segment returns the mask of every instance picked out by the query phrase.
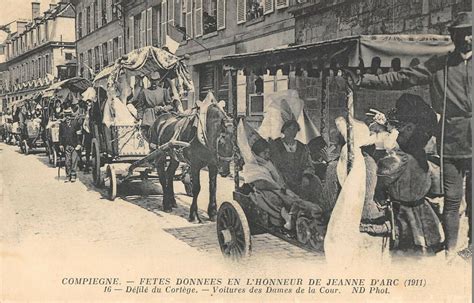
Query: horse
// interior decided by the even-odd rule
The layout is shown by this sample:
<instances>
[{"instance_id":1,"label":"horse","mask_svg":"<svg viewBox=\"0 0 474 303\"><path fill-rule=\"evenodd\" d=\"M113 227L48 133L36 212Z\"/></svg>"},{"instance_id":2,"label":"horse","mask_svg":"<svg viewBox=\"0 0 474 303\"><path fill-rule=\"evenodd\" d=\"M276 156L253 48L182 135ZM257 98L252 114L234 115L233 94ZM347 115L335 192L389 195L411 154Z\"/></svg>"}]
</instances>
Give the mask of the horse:
<instances>
[{"instance_id":1,"label":"horse","mask_svg":"<svg viewBox=\"0 0 474 303\"><path fill-rule=\"evenodd\" d=\"M229 164L232 159L233 149L233 131L234 127L232 119L227 115L219 104L213 102L208 106L206 116L205 125L201 125L204 132L204 140L199 140L196 123L202 123L199 116L199 109L194 109L192 114L178 116L168 113L159 115L150 130L150 146L159 146L173 140L178 140L191 144L179 154L172 150L167 152L171 159L166 169L166 157L156 158L155 164L163 191L163 210L170 213L173 207L177 207L174 195L173 178L180 161L186 161L190 166L193 199L189 215L189 221L203 223L198 213L197 200L201 189L200 182L200 170L207 166L209 175L209 201L207 213L211 221L215 221L217 214L216 191L218 173L225 178L230 173Z\"/></svg>"}]
</instances>

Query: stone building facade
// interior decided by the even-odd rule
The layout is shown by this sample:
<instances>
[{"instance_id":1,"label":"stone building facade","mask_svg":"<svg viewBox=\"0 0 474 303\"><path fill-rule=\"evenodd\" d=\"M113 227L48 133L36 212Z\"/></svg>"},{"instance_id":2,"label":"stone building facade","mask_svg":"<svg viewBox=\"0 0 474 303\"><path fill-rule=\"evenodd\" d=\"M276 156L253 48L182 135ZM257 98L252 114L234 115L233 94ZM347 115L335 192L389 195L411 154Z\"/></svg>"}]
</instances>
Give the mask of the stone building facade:
<instances>
[{"instance_id":1,"label":"stone building facade","mask_svg":"<svg viewBox=\"0 0 474 303\"><path fill-rule=\"evenodd\" d=\"M74 32L70 30L74 27L74 11L69 3L61 1L57 4L53 4L42 16L40 12L40 2L32 2L32 21L28 22L20 20L15 23L6 41L6 62L9 71L8 102L19 100L27 96L31 96L43 90L55 81L67 78L75 74L75 61L76 57L74 43L75 39Z\"/></svg>"},{"instance_id":2,"label":"stone building facade","mask_svg":"<svg viewBox=\"0 0 474 303\"><path fill-rule=\"evenodd\" d=\"M293 6L291 10L295 17L295 30L298 44L302 44L358 35L385 34L447 34L447 25L459 11L471 11L472 2L468 0L307 0L300 4Z\"/></svg>"},{"instance_id":3,"label":"stone building facade","mask_svg":"<svg viewBox=\"0 0 474 303\"><path fill-rule=\"evenodd\" d=\"M71 3L75 6L76 18L75 32L76 38L76 50L78 57L78 68L77 75L92 80L95 74L104 68L110 65L118 58L124 54L124 38L123 22L121 19L121 8L118 4L118 0L72 0Z\"/></svg>"},{"instance_id":4,"label":"stone building facade","mask_svg":"<svg viewBox=\"0 0 474 303\"><path fill-rule=\"evenodd\" d=\"M211 89L219 100L228 100L228 77L221 63L222 57L226 55L261 50L274 47L282 47L295 42L294 29L294 17L287 11L295 0L268 0L264 1L250 0L239 0L235 1L225 0L136 0L123 2L126 38L125 43L127 51L147 45L174 47L172 40L176 42L178 57L187 54L191 57L187 62L192 73L195 86L195 94L191 99L203 99ZM245 86L246 79L242 74L239 80ZM248 92L255 93L255 87L251 85ZM237 83L237 78L232 80Z\"/></svg>"}]
</instances>

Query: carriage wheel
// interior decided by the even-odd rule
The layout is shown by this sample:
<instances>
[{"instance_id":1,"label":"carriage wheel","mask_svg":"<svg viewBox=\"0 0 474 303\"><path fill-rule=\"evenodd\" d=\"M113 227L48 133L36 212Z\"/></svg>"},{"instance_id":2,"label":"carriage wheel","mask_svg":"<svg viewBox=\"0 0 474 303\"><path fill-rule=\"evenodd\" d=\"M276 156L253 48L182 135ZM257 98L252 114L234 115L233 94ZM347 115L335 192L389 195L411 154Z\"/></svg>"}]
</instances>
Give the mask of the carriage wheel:
<instances>
[{"instance_id":1,"label":"carriage wheel","mask_svg":"<svg viewBox=\"0 0 474 303\"><path fill-rule=\"evenodd\" d=\"M313 222L309 225L310 233L311 231L311 236L309 240L309 243L312 249L318 251L322 251L324 250L324 246L325 226L320 222L317 220L313 220Z\"/></svg>"},{"instance_id":2,"label":"carriage wheel","mask_svg":"<svg viewBox=\"0 0 474 303\"><path fill-rule=\"evenodd\" d=\"M29 153L29 148L28 144L26 140L24 140L19 144L22 146L22 150L25 155L28 155Z\"/></svg>"},{"instance_id":3,"label":"carriage wheel","mask_svg":"<svg viewBox=\"0 0 474 303\"><path fill-rule=\"evenodd\" d=\"M53 167L58 167L59 163L58 162L58 154L56 148L52 147L50 151L51 162L49 163L51 163Z\"/></svg>"},{"instance_id":4,"label":"carriage wheel","mask_svg":"<svg viewBox=\"0 0 474 303\"><path fill-rule=\"evenodd\" d=\"M108 198L112 201L114 201L117 195L117 182L116 173L114 168L113 165L109 164L106 168L106 177L104 180L104 182L108 188Z\"/></svg>"},{"instance_id":5,"label":"carriage wheel","mask_svg":"<svg viewBox=\"0 0 474 303\"><path fill-rule=\"evenodd\" d=\"M311 236L311 233L309 225L310 225L310 220L307 218L302 216L297 218L296 223L296 230L297 240L302 244L306 244L309 240Z\"/></svg>"},{"instance_id":6,"label":"carriage wheel","mask_svg":"<svg viewBox=\"0 0 474 303\"><path fill-rule=\"evenodd\" d=\"M103 185L103 179L101 175L100 166L101 168L100 157L100 151L99 144L96 138L92 138L91 148L92 173L93 181L95 186L100 187Z\"/></svg>"},{"instance_id":7,"label":"carriage wheel","mask_svg":"<svg viewBox=\"0 0 474 303\"><path fill-rule=\"evenodd\" d=\"M230 202L223 202L220 207L217 214L217 234L220 247L224 256L229 257L236 260L250 256L251 246L251 237L248 222L245 213L239 204L234 201Z\"/></svg>"}]
</instances>

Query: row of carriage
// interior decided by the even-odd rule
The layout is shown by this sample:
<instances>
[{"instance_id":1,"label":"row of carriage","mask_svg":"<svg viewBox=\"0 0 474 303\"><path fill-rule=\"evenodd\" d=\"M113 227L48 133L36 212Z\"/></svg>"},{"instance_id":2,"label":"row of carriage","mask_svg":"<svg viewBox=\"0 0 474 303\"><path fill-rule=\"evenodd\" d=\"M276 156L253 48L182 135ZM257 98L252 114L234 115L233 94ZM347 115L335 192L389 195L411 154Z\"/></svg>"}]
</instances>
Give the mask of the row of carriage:
<instances>
[{"instance_id":1,"label":"row of carriage","mask_svg":"<svg viewBox=\"0 0 474 303\"><path fill-rule=\"evenodd\" d=\"M251 235L270 233L284 240L308 250L321 252L325 229L323 222L304 225L317 227L296 230L297 237L282 233L268 222L268 218L246 192L240 172L240 161L236 132L238 120L245 118L239 110L242 100L237 100L235 76L239 70L247 74L264 74L268 71L282 70L284 74L316 79L318 106L307 109L310 117L319 117L319 121L315 121L326 140L334 127L334 115L344 114L360 119L367 109L358 105L358 100L369 98L380 101L377 105L368 103L364 106L377 107L382 110L392 107L400 92L378 96L377 92L362 90L355 92L354 103L345 104L345 91L340 91L340 86L334 84L344 78L336 76L342 69L374 69L373 62L379 62L375 72L393 70L410 66L415 61L424 61L432 55L446 53L453 48L449 37L432 35L414 36L393 36L360 36L304 45L223 57L222 63L229 80L227 106L234 125L233 148L234 170L233 175L235 186L233 201L218 201L220 205L217 215L217 239L224 255L236 258L248 256L251 250ZM32 128L27 127L25 132L9 128L12 134L20 137L21 149L26 155L31 148L45 147L53 167L60 163L58 123L53 112L56 102L63 100L64 96L72 93L77 97L90 86L96 88L98 102L92 103L92 111L99 115L91 115L91 140L92 175L95 186L107 186L110 200L116 197L119 183L159 176L155 173L154 161L161 157L169 157L190 148L190 142L176 140L158 145L151 149L139 132L136 125L111 125L111 136L105 136L106 128L102 120L109 87L118 81L122 74L129 81L135 76L146 76L155 71L176 77L181 96L184 89L192 89L192 81L183 59L157 48L149 47L131 52L97 75L93 82L79 78L70 79L54 84L36 99L43 109L40 128L31 132ZM353 147L352 123L347 123L349 160ZM294 89L304 91L307 82L297 80ZM422 88L415 93L424 95L428 89ZM330 104L341 104L341 99L343 106L336 107ZM195 108L195 113L199 114L199 108ZM347 161L350 170L351 161ZM107 139L115 144L108 144Z\"/></svg>"}]
</instances>

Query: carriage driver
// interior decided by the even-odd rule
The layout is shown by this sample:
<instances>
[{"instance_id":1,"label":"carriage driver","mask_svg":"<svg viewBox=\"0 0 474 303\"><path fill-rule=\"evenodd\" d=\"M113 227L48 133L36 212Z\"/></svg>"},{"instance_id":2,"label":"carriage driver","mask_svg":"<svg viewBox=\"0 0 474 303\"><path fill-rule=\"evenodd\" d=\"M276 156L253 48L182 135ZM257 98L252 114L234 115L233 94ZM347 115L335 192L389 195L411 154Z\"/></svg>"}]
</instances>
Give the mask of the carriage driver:
<instances>
[{"instance_id":1,"label":"carriage driver","mask_svg":"<svg viewBox=\"0 0 474 303\"><path fill-rule=\"evenodd\" d=\"M155 121L157 116L165 112L174 111L179 112L182 108L180 100L176 98L172 99L167 89L163 88L159 86L159 81L161 77L159 72L154 72L149 76L150 82L150 87L142 90L139 94L137 98L136 104L134 104L137 110L138 119L141 120L141 125L146 135L149 129ZM173 88L172 82L170 87Z\"/></svg>"}]
</instances>

